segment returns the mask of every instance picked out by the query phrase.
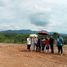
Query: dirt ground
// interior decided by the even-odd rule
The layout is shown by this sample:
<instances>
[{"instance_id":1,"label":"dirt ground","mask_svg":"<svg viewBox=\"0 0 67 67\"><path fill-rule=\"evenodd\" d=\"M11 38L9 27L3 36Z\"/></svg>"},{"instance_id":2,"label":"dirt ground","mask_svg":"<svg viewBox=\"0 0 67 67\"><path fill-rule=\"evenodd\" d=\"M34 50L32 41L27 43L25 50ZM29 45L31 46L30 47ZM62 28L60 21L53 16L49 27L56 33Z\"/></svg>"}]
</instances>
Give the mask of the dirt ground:
<instances>
[{"instance_id":1,"label":"dirt ground","mask_svg":"<svg viewBox=\"0 0 67 67\"><path fill-rule=\"evenodd\" d=\"M58 55L57 52L56 47L55 50L55 54L49 54L51 53L47 54L44 52L39 52L41 53L37 52L32 52L34 51L29 52L26 50L26 46L25 46L22 44L14 44L0 43L0 67L67 67L67 46L64 46L64 55L62 56Z\"/></svg>"}]
</instances>

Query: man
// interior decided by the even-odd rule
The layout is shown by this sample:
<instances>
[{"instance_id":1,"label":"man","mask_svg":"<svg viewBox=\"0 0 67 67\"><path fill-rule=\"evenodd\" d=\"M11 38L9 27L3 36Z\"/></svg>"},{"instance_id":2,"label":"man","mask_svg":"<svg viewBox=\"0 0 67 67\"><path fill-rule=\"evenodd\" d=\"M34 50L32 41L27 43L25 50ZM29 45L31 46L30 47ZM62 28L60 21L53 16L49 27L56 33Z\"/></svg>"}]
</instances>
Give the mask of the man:
<instances>
[{"instance_id":1,"label":"man","mask_svg":"<svg viewBox=\"0 0 67 67\"><path fill-rule=\"evenodd\" d=\"M41 48L41 39L39 37L37 43L36 48L36 52L40 52Z\"/></svg>"},{"instance_id":2,"label":"man","mask_svg":"<svg viewBox=\"0 0 67 67\"><path fill-rule=\"evenodd\" d=\"M27 47L28 51L30 51L31 43L31 38L27 38Z\"/></svg>"},{"instance_id":3,"label":"man","mask_svg":"<svg viewBox=\"0 0 67 67\"><path fill-rule=\"evenodd\" d=\"M63 53L63 38L60 36L58 36L57 41L58 53L59 55L60 51L62 55Z\"/></svg>"},{"instance_id":4,"label":"man","mask_svg":"<svg viewBox=\"0 0 67 67\"><path fill-rule=\"evenodd\" d=\"M45 45L45 39L43 38L41 42L43 43L41 43L42 51L44 51Z\"/></svg>"},{"instance_id":5,"label":"man","mask_svg":"<svg viewBox=\"0 0 67 67\"><path fill-rule=\"evenodd\" d=\"M49 39L50 43L51 53L54 53L54 40L53 36L50 36L50 41Z\"/></svg>"}]
</instances>

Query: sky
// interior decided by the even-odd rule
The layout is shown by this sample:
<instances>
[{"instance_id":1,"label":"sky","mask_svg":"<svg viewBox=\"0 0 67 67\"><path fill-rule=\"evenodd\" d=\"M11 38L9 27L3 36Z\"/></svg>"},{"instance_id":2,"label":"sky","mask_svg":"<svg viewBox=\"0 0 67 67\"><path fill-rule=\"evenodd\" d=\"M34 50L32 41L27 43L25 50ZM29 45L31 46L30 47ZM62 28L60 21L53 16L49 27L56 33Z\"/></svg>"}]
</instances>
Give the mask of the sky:
<instances>
[{"instance_id":1,"label":"sky","mask_svg":"<svg viewBox=\"0 0 67 67\"><path fill-rule=\"evenodd\" d=\"M54 32L67 33L67 0L0 0L0 31L5 30L17 30L24 29L37 30L37 31L41 30L54 31Z\"/></svg>"}]
</instances>

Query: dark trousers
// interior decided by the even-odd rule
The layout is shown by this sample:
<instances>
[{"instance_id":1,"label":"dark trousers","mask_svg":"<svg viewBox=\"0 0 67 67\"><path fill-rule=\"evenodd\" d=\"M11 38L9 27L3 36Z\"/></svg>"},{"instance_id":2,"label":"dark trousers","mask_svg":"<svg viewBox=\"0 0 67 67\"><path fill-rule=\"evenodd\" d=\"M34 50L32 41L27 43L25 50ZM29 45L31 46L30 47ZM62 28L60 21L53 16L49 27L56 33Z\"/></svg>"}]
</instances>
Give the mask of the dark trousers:
<instances>
[{"instance_id":1,"label":"dark trousers","mask_svg":"<svg viewBox=\"0 0 67 67\"><path fill-rule=\"evenodd\" d=\"M41 46L40 45L36 45L36 52L39 52L41 50Z\"/></svg>"},{"instance_id":2,"label":"dark trousers","mask_svg":"<svg viewBox=\"0 0 67 67\"><path fill-rule=\"evenodd\" d=\"M50 45L51 51L51 53L54 53L54 46L52 45Z\"/></svg>"},{"instance_id":3,"label":"dark trousers","mask_svg":"<svg viewBox=\"0 0 67 67\"><path fill-rule=\"evenodd\" d=\"M61 51L61 55L63 53L63 49L62 46L58 46L58 55Z\"/></svg>"},{"instance_id":4,"label":"dark trousers","mask_svg":"<svg viewBox=\"0 0 67 67\"><path fill-rule=\"evenodd\" d=\"M27 49L30 50L31 45L27 45Z\"/></svg>"},{"instance_id":5,"label":"dark trousers","mask_svg":"<svg viewBox=\"0 0 67 67\"><path fill-rule=\"evenodd\" d=\"M45 45L46 44L42 44L42 51L44 51Z\"/></svg>"}]
</instances>

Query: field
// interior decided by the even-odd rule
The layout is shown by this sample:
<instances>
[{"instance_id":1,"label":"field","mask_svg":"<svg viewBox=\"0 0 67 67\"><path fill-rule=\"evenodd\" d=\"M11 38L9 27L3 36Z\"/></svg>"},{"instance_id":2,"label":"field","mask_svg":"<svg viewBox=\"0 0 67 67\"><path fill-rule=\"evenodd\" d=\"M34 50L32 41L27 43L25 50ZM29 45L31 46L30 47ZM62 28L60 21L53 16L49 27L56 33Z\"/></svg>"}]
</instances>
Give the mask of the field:
<instances>
[{"instance_id":1,"label":"field","mask_svg":"<svg viewBox=\"0 0 67 67\"><path fill-rule=\"evenodd\" d=\"M57 54L56 46L55 49L55 54L49 54L51 53L47 54L42 52L38 53L40 52L32 52L34 51L29 52L26 50L26 46L22 44L14 44L0 43L0 67L67 67L67 46L64 46L64 54L65 55L61 56Z\"/></svg>"}]
</instances>

